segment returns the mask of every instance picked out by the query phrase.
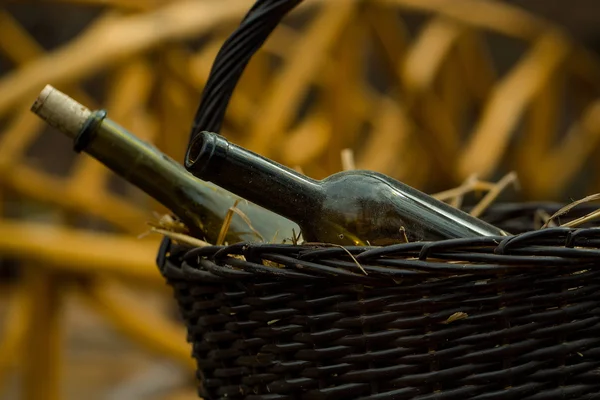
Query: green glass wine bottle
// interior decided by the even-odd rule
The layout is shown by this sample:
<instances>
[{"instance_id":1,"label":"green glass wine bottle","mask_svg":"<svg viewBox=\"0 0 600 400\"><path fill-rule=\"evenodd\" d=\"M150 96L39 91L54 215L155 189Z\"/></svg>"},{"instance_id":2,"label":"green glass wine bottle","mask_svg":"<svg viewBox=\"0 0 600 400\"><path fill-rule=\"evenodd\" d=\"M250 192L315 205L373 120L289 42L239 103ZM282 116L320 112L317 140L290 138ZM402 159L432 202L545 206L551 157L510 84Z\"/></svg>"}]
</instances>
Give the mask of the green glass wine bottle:
<instances>
[{"instance_id":1,"label":"green glass wine bottle","mask_svg":"<svg viewBox=\"0 0 600 400\"><path fill-rule=\"evenodd\" d=\"M76 151L84 151L167 207L186 225L192 235L212 243L216 242L228 210L237 200L241 200L237 206L246 216L252 227L238 215L233 216L225 239L229 244L243 241L256 242L260 241L280 243L293 235L292 230L299 232L298 226L288 219L249 202L221 188L198 179L191 174L182 166L150 144L141 140L107 117L105 111L96 111L92 112L71 98L50 86L46 86L32 107L32 111L51 125L74 139Z\"/></svg>"},{"instance_id":2,"label":"green glass wine bottle","mask_svg":"<svg viewBox=\"0 0 600 400\"><path fill-rule=\"evenodd\" d=\"M503 236L508 233L385 175L370 171L352 171L340 172L320 181L314 180L254 153L231 143L221 136L207 132L200 132L190 143L186 157L186 168L200 179L206 180L296 222L300 226L305 240L338 244L373 245L383 245L402 242L407 237L409 241L416 241L483 236Z\"/></svg>"}]
</instances>

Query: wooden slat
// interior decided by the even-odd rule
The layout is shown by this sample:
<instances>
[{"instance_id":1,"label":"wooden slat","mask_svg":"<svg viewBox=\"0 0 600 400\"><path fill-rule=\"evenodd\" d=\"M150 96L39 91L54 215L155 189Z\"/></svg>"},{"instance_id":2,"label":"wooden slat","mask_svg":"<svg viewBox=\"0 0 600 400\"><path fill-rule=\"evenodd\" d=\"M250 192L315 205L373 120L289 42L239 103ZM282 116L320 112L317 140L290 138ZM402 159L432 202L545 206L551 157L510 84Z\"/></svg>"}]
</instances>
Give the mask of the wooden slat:
<instances>
[{"instance_id":1,"label":"wooden slat","mask_svg":"<svg viewBox=\"0 0 600 400\"><path fill-rule=\"evenodd\" d=\"M223 0L218 2L190 1L175 2L151 12L115 18L100 25L87 30L75 39L55 51L50 55L39 58L20 69L6 75L0 81L0 115L4 115L20 101L29 98L34 99L39 90L49 83L56 85L73 82L110 67L128 58L166 42L198 35L211 29L219 24L240 18L248 9L247 0Z\"/></svg>"},{"instance_id":2,"label":"wooden slat","mask_svg":"<svg viewBox=\"0 0 600 400\"><path fill-rule=\"evenodd\" d=\"M441 17L435 17L421 31L416 41L411 45L403 65L400 74L407 97L407 104L411 113L422 127L422 134L418 137L432 155L438 169L443 176L447 176L452 167L458 153L460 133L453 123L450 113L433 89L435 83L443 66L446 62L462 33L462 27L454 22Z\"/></svg>"},{"instance_id":3,"label":"wooden slat","mask_svg":"<svg viewBox=\"0 0 600 400\"><path fill-rule=\"evenodd\" d=\"M548 80L530 102L525 118L523 139L519 143L513 162L519 168L520 178L523 183L523 191L526 196L536 196L530 191L538 186L534 181L538 179L540 172L540 164L553 145L558 129L559 118L562 114L564 103L562 99L564 82L560 75L565 70L561 68L553 73Z\"/></svg>"},{"instance_id":4,"label":"wooden slat","mask_svg":"<svg viewBox=\"0 0 600 400\"><path fill-rule=\"evenodd\" d=\"M27 330L30 325L30 317L34 306L33 300L22 282L9 288L8 299L8 308L2 321L2 328L0 338L0 392L2 392L2 387L5 382L8 373L18 366L22 351L25 345L24 340Z\"/></svg>"},{"instance_id":5,"label":"wooden slat","mask_svg":"<svg viewBox=\"0 0 600 400\"><path fill-rule=\"evenodd\" d=\"M81 6L95 6L110 7L127 10L128 11L148 11L176 0L43 0L44 2L51 3L64 3Z\"/></svg>"},{"instance_id":6,"label":"wooden slat","mask_svg":"<svg viewBox=\"0 0 600 400\"><path fill-rule=\"evenodd\" d=\"M555 32L549 32L539 40L521 61L498 84L485 108L457 167L457 174L459 178L464 179L472 173L476 173L482 177L487 177L493 172L504 154L511 139L513 131L530 102L547 83L555 71L566 59L569 53L569 47L561 35Z\"/></svg>"},{"instance_id":7,"label":"wooden slat","mask_svg":"<svg viewBox=\"0 0 600 400\"><path fill-rule=\"evenodd\" d=\"M465 0L376 0L389 5L397 5L410 10L416 10L445 16L480 29L491 30L508 36L526 40L533 39L550 27L549 23L532 15L524 10L506 3L495 1Z\"/></svg>"},{"instance_id":8,"label":"wooden slat","mask_svg":"<svg viewBox=\"0 0 600 400\"><path fill-rule=\"evenodd\" d=\"M46 224L3 219L0 223L0 254L7 256L17 256L24 260L42 264L62 271L74 274L98 274L119 277L126 277L136 281L164 285L164 280L161 276L155 264L155 260L159 237L154 236L143 241L127 235L120 235L92 232L84 230L53 226Z\"/></svg>"},{"instance_id":9,"label":"wooden slat","mask_svg":"<svg viewBox=\"0 0 600 400\"><path fill-rule=\"evenodd\" d=\"M192 359L189 345L186 341L186 334L185 327L178 323L173 322L149 307L145 306L131 296L127 296L124 290L119 285L102 278L95 278L90 281L88 285L81 287L79 293L88 304L121 332L132 338L135 342L150 351L159 355L165 355L177 361L193 372L196 368L196 362Z\"/></svg>"},{"instance_id":10,"label":"wooden slat","mask_svg":"<svg viewBox=\"0 0 600 400\"><path fill-rule=\"evenodd\" d=\"M311 22L310 26L296 45L284 68L274 79L273 83L256 115L253 125L250 129L248 140L241 144L252 150L267 156L278 158L275 148L294 117L298 106L302 100L308 85L320 71L319 70L325 58L353 14L356 5L351 2L325 4L316 18Z\"/></svg>"},{"instance_id":11,"label":"wooden slat","mask_svg":"<svg viewBox=\"0 0 600 400\"><path fill-rule=\"evenodd\" d=\"M473 98L480 103L483 103L491 93L497 80L497 74L490 52L485 43L480 33L471 27L464 26L463 32L456 45L456 49L459 62L464 70L463 78L461 82Z\"/></svg>"},{"instance_id":12,"label":"wooden slat","mask_svg":"<svg viewBox=\"0 0 600 400\"><path fill-rule=\"evenodd\" d=\"M28 165L19 165L18 169L13 167L5 173L0 175L0 182L20 194L40 202L52 204L73 212L80 212L103 219L121 230L136 234L140 234L145 228L145 223L148 219L147 213L130 203L109 193L103 192L97 193L79 192L75 194L69 191L68 182L63 179L43 173Z\"/></svg>"},{"instance_id":13,"label":"wooden slat","mask_svg":"<svg viewBox=\"0 0 600 400\"><path fill-rule=\"evenodd\" d=\"M22 349L23 376L21 383L23 399L28 400L44 399L51 400L57 400L61 398L61 371L62 339L63 299L64 281L50 271L42 268L36 268L32 270L27 270L24 278L27 291L30 295L35 306L30 309L30 316L24 340L26 344Z\"/></svg>"},{"instance_id":14,"label":"wooden slat","mask_svg":"<svg viewBox=\"0 0 600 400\"><path fill-rule=\"evenodd\" d=\"M579 120L573 123L564 139L551 149L545 156L539 166L539 171L544 171L535 181L535 194L547 198L554 198L560 195L562 190L575 176L597 150L600 145L600 101L596 101L589 106Z\"/></svg>"},{"instance_id":15,"label":"wooden slat","mask_svg":"<svg viewBox=\"0 0 600 400\"><path fill-rule=\"evenodd\" d=\"M363 122L357 114L351 112L351 104L356 97L361 97L362 81L365 75L363 59L365 48L362 42L364 27L360 19L348 24L333 52L336 60L336 73L331 75L328 89L323 92L323 96L326 100L325 108L329 115L328 119L331 125L332 133L325 153L326 165L330 171L334 172L342 170L341 160L339 156L344 148L353 147L360 129Z\"/></svg>"}]
</instances>

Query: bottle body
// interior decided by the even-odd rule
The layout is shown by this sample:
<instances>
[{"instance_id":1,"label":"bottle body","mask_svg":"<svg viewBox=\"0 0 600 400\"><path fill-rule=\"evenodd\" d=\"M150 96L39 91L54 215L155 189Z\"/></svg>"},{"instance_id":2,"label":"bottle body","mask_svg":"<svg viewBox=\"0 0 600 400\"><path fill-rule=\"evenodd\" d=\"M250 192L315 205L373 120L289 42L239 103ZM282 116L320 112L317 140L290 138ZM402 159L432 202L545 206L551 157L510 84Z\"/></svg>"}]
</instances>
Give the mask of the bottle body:
<instances>
[{"instance_id":1,"label":"bottle body","mask_svg":"<svg viewBox=\"0 0 600 400\"><path fill-rule=\"evenodd\" d=\"M320 206L312 210L313 219L307 216L307 220L297 221L308 239L317 239L334 243L355 244L387 245L407 241L423 241L476 236L502 236L505 232L442 202L438 201L419 191L387 176L369 171L358 170L341 172L322 180L323 194Z\"/></svg>"},{"instance_id":2,"label":"bottle body","mask_svg":"<svg viewBox=\"0 0 600 400\"><path fill-rule=\"evenodd\" d=\"M321 181L312 180L290 169L228 142L223 138L209 132L201 132L190 147L186 162L187 169L200 178L211 182L294 221L300 226L305 240L348 245L384 245L408 241L416 241L479 236L503 236L505 232L387 176L369 171L348 171L335 174Z\"/></svg>"}]
</instances>

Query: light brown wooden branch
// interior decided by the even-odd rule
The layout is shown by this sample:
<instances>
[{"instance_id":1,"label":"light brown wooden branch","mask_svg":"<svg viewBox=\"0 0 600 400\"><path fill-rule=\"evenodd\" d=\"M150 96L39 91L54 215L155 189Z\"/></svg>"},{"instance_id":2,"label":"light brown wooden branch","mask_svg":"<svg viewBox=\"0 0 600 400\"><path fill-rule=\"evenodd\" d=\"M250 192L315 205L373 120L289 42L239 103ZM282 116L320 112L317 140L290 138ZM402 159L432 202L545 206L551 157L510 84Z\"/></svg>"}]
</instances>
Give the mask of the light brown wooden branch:
<instances>
[{"instance_id":1,"label":"light brown wooden branch","mask_svg":"<svg viewBox=\"0 0 600 400\"><path fill-rule=\"evenodd\" d=\"M127 232L138 233L143 229L148 216L146 212L133 204L115 195L106 192L96 193L79 192L74 193L69 191L68 181L40 171L28 165L19 165L18 168L12 167L0 173L0 182L19 193L37 201L55 205L69 211L86 213L91 216L98 217Z\"/></svg>"},{"instance_id":2,"label":"light brown wooden branch","mask_svg":"<svg viewBox=\"0 0 600 400\"><path fill-rule=\"evenodd\" d=\"M38 91L48 83L54 84L69 83L90 75L115 64L124 59L170 40L179 40L198 35L224 22L239 19L248 9L247 0L198 1L188 0L174 3L148 13L117 18L88 30L72 41L54 52L8 74L0 80L0 115L4 115L12 107L27 97L33 98Z\"/></svg>"},{"instance_id":3,"label":"light brown wooden branch","mask_svg":"<svg viewBox=\"0 0 600 400\"><path fill-rule=\"evenodd\" d=\"M543 194L547 198L559 195L562 190L594 154L600 144L600 99L589 105L578 120L572 123L562 141L550 149L538 165L538 170L544 172L536 177L538 178L529 183L535 187L535 193L539 195Z\"/></svg>"},{"instance_id":4,"label":"light brown wooden branch","mask_svg":"<svg viewBox=\"0 0 600 400\"><path fill-rule=\"evenodd\" d=\"M424 128L418 138L430 150L442 173L447 175L446 171L450 171L459 148L460 133L453 121L449 110L434 90L434 84L442 69L448 62L451 53L463 32L462 26L441 16L432 19L421 31L416 41L411 45L399 72L401 81L407 94L407 105L418 122ZM434 141L436 146L428 145Z\"/></svg>"},{"instance_id":5,"label":"light brown wooden branch","mask_svg":"<svg viewBox=\"0 0 600 400\"><path fill-rule=\"evenodd\" d=\"M32 298L26 289L22 282L11 289L8 298L8 306L2 324L2 328L0 336L0 391L1 393L5 377L10 370L15 367L20 356L20 353L23 348L26 331L30 323L31 313L34 306Z\"/></svg>"},{"instance_id":6,"label":"light brown wooden branch","mask_svg":"<svg viewBox=\"0 0 600 400\"><path fill-rule=\"evenodd\" d=\"M329 51L335 43L344 26L350 19L356 6L350 2L341 3L326 3L318 16L312 22L310 26L294 49L294 53L288 60L287 66L283 69L273 81L272 90L265 98L256 117L245 146L262 154L269 155L281 134L285 132L295 113L296 108L302 99L307 89L307 84L313 81Z\"/></svg>"},{"instance_id":7,"label":"light brown wooden branch","mask_svg":"<svg viewBox=\"0 0 600 400\"><path fill-rule=\"evenodd\" d=\"M129 11L148 11L163 5L174 2L172 0L44 0L48 3L66 3L83 6L99 6L119 8Z\"/></svg>"},{"instance_id":8,"label":"light brown wooden branch","mask_svg":"<svg viewBox=\"0 0 600 400\"><path fill-rule=\"evenodd\" d=\"M165 284L155 264L155 258L158 247L157 238L140 240L124 235L105 234L46 225L38 223L10 221L5 219L0 222L0 254L19 257L21 259L39 262L57 269L78 273L91 274L105 274L129 278L135 280Z\"/></svg>"},{"instance_id":9,"label":"light brown wooden branch","mask_svg":"<svg viewBox=\"0 0 600 400\"><path fill-rule=\"evenodd\" d=\"M389 5L394 4L408 9L424 11L446 16L461 22L467 23L477 28L491 30L508 36L527 40L535 37L549 27L549 23L517 7L505 3L493 1L465 0L376 0Z\"/></svg>"},{"instance_id":10,"label":"light brown wooden branch","mask_svg":"<svg viewBox=\"0 0 600 400\"><path fill-rule=\"evenodd\" d=\"M115 327L138 343L153 352L160 354L165 354L175 359L193 371L197 368L191 356L191 352L187 342L185 328L179 324L172 322L152 309L145 306L124 293L119 286L105 279L97 278L80 289L79 293L95 311L101 314L112 323Z\"/></svg>"},{"instance_id":11,"label":"light brown wooden branch","mask_svg":"<svg viewBox=\"0 0 600 400\"><path fill-rule=\"evenodd\" d=\"M457 168L458 177L464 179L472 173L477 173L483 177L488 176L494 169L505 152L514 129L520 118L533 98L547 83L555 71L565 60L569 53L569 47L563 36L556 32L549 32L537 42L527 55L496 87L493 95L487 104L469 141Z\"/></svg>"}]
</instances>

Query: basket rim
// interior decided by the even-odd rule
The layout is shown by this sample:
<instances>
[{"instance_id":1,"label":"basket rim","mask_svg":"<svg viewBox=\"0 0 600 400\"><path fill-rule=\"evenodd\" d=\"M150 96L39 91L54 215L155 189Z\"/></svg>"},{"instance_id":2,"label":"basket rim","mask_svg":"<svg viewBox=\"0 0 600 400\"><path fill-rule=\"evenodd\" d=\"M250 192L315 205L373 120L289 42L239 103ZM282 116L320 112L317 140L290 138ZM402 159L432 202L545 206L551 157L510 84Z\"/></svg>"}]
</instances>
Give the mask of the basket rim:
<instances>
[{"instance_id":1,"label":"basket rim","mask_svg":"<svg viewBox=\"0 0 600 400\"><path fill-rule=\"evenodd\" d=\"M398 280L412 279L423 280L467 276L477 279L502 275L514 275L548 273L561 274L571 274L600 267L600 227L584 228L557 227L542 229L504 237L485 237L449 239L432 242L414 242L384 246L344 246L321 243L285 244L271 244L242 242L230 245L195 247L177 244L166 237L161 244L156 263L165 278L183 278L192 280L273 278L280 280L315 281L326 279L339 283L358 283L368 285L385 285L396 284Z\"/></svg>"}]
</instances>

